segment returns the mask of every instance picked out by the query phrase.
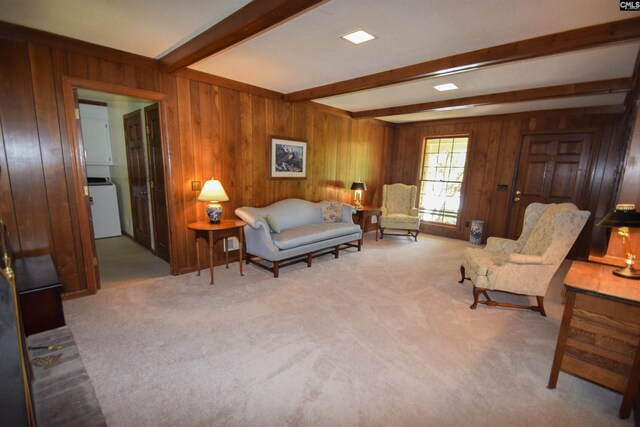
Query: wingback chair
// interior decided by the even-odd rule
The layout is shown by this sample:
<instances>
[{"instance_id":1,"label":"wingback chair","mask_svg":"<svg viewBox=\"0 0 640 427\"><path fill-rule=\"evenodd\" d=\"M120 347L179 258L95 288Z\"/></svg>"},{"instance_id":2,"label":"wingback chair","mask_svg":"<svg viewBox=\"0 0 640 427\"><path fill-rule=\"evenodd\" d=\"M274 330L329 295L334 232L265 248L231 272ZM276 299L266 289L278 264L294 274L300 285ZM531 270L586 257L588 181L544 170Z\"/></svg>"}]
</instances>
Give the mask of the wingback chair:
<instances>
[{"instance_id":1,"label":"wingback chair","mask_svg":"<svg viewBox=\"0 0 640 427\"><path fill-rule=\"evenodd\" d=\"M387 233L387 235L408 235L414 237L415 242L419 233L420 220L418 214L418 210L415 206L417 191L416 185L408 185L397 183L396 184L384 185L382 199L381 215L379 219L380 223L380 230L381 240L385 234L385 229L402 230L406 230L406 233L398 234Z\"/></svg>"},{"instance_id":2,"label":"wingback chair","mask_svg":"<svg viewBox=\"0 0 640 427\"><path fill-rule=\"evenodd\" d=\"M589 212L580 210L572 203L552 204L531 203L525 210L523 230L518 240L490 237L485 248L465 248L463 263L460 268L462 278L459 283L463 283L465 279L471 280L473 284L473 295L474 301L470 308L475 310L478 303L494 306L528 309L540 312L541 316L546 316L543 303L545 294L553 276L570 250L589 217ZM536 297L538 306L527 306L495 301L488 296L487 291L500 291ZM479 301L480 294L484 295L486 301Z\"/></svg>"}]
</instances>

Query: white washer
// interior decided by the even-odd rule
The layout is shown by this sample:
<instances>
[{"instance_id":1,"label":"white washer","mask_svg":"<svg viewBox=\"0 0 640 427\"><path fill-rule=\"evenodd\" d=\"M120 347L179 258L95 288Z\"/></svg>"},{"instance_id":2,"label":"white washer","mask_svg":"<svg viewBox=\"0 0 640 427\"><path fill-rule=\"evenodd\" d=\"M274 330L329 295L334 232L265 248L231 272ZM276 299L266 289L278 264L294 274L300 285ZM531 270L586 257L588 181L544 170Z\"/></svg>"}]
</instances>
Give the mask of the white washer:
<instances>
[{"instance_id":1,"label":"white washer","mask_svg":"<svg viewBox=\"0 0 640 427\"><path fill-rule=\"evenodd\" d=\"M94 235L96 239L101 238L119 236L122 234L119 213L116 187L113 183L109 182L108 183L92 184L89 185L89 195L92 201L91 206L92 217L93 221Z\"/></svg>"}]
</instances>

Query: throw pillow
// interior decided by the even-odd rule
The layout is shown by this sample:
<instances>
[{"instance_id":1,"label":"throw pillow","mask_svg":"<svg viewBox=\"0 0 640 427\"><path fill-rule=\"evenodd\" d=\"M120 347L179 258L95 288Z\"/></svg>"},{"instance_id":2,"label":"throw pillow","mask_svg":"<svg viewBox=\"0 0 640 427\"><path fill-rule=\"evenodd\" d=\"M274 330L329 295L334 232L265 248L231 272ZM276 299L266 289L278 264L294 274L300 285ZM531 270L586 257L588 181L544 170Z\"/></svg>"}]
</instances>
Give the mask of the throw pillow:
<instances>
[{"instance_id":1,"label":"throw pillow","mask_svg":"<svg viewBox=\"0 0 640 427\"><path fill-rule=\"evenodd\" d=\"M328 223L337 223L342 222L342 203L337 201L322 201L321 204L322 214L323 218L323 222Z\"/></svg>"},{"instance_id":2,"label":"throw pillow","mask_svg":"<svg viewBox=\"0 0 640 427\"><path fill-rule=\"evenodd\" d=\"M276 233L280 233L281 230L279 225L276 220L272 215L268 214L265 218L266 221L270 228L272 232Z\"/></svg>"}]
</instances>

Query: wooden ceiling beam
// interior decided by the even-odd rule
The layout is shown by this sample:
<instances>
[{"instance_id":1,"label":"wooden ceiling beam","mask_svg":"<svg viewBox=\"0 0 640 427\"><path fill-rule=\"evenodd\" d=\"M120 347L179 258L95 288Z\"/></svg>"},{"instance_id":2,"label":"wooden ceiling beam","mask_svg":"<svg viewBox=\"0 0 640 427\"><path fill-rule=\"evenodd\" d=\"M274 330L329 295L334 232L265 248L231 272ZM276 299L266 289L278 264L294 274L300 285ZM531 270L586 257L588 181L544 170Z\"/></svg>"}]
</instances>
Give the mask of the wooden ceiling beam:
<instances>
[{"instance_id":1,"label":"wooden ceiling beam","mask_svg":"<svg viewBox=\"0 0 640 427\"><path fill-rule=\"evenodd\" d=\"M628 78L607 80L563 85L506 92L437 101L408 105L362 111L352 113L352 118L363 118L382 117L403 114L408 114L446 108L453 108L467 106L479 106L493 104L500 104L548 99L554 98L623 92L632 91L632 80Z\"/></svg>"},{"instance_id":2,"label":"wooden ceiling beam","mask_svg":"<svg viewBox=\"0 0 640 427\"><path fill-rule=\"evenodd\" d=\"M170 73L183 69L205 58L250 38L263 31L273 27L310 9L327 0L254 0L202 33L168 53L159 59L161 70Z\"/></svg>"},{"instance_id":3,"label":"wooden ceiling beam","mask_svg":"<svg viewBox=\"0 0 640 427\"><path fill-rule=\"evenodd\" d=\"M640 39L640 17L638 17L534 38L473 51L372 74L286 94L287 101L293 102L316 99L385 86L428 77L438 77L456 72L481 69L488 66L541 57L549 55Z\"/></svg>"}]
</instances>

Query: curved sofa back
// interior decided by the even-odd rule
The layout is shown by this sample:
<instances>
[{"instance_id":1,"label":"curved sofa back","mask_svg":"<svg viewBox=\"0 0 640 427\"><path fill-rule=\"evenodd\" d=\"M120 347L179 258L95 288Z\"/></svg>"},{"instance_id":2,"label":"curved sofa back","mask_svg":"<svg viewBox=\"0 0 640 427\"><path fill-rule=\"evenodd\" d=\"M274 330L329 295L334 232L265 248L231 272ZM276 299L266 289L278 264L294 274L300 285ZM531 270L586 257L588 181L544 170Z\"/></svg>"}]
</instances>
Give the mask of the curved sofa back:
<instances>
[{"instance_id":1,"label":"curved sofa back","mask_svg":"<svg viewBox=\"0 0 640 427\"><path fill-rule=\"evenodd\" d=\"M235 210L236 215L253 227L256 227L255 222L269 215L273 216L282 230L310 224L322 222L322 211L320 203L311 202L300 199L291 198L279 201L268 206L260 208L252 207L242 207Z\"/></svg>"}]
</instances>

